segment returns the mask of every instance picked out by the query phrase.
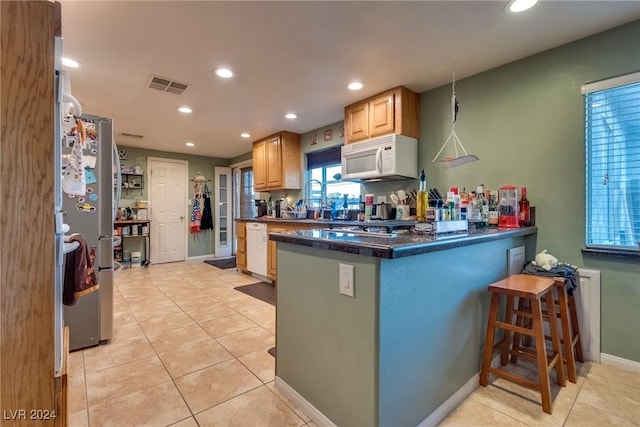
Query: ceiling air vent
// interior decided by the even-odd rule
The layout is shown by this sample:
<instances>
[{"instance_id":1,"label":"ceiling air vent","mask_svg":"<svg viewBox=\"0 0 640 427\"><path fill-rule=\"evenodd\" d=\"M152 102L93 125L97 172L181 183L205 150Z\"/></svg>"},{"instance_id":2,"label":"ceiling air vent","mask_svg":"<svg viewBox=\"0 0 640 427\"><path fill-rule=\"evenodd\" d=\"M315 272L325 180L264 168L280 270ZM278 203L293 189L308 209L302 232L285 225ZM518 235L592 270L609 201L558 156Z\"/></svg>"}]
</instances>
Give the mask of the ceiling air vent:
<instances>
[{"instance_id":1,"label":"ceiling air vent","mask_svg":"<svg viewBox=\"0 0 640 427\"><path fill-rule=\"evenodd\" d=\"M120 137L136 139L141 140L145 137L142 135L124 132L119 132L118 135Z\"/></svg>"},{"instance_id":2,"label":"ceiling air vent","mask_svg":"<svg viewBox=\"0 0 640 427\"><path fill-rule=\"evenodd\" d=\"M184 83L173 80L167 78L156 76L152 76L148 84L148 87L157 90L171 93L176 94L182 94L189 86L189 84Z\"/></svg>"}]
</instances>

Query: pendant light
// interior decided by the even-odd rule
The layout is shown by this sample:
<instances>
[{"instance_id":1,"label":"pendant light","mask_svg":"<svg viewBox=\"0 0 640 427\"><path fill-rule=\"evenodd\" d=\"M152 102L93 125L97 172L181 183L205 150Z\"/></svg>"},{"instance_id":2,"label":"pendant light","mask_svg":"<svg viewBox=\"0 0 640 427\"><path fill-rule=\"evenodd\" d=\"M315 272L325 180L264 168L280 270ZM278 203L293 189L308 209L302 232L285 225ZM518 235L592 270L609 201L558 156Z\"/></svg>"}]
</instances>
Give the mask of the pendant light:
<instances>
[{"instance_id":1,"label":"pendant light","mask_svg":"<svg viewBox=\"0 0 640 427\"><path fill-rule=\"evenodd\" d=\"M456 98L455 81L455 70L453 74L451 103L452 113L452 131L434 158L432 162L438 166L447 169L459 166L468 163L479 160L477 156L468 154L461 141L458 137L455 131L455 125L459 108L459 104ZM445 148L452 140L454 143L455 157L445 157L441 160L437 160ZM458 146L465 155L459 156Z\"/></svg>"}]
</instances>

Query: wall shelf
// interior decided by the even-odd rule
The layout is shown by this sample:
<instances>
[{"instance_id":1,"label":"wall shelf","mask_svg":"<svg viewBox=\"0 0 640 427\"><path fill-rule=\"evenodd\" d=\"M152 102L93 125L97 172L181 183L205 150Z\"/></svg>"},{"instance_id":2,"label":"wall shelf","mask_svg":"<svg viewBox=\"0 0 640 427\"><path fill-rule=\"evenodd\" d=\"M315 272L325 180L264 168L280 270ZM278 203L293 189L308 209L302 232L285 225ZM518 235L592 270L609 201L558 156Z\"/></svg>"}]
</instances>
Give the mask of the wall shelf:
<instances>
[{"instance_id":1,"label":"wall shelf","mask_svg":"<svg viewBox=\"0 0 640 427\"><path fill-rule=\"evenodd\" d=\"M128 174L122 173L122 181L121 188L128 190L140 190L144 189L144 175L140 174Z\"/></svg>"}]
</instances>

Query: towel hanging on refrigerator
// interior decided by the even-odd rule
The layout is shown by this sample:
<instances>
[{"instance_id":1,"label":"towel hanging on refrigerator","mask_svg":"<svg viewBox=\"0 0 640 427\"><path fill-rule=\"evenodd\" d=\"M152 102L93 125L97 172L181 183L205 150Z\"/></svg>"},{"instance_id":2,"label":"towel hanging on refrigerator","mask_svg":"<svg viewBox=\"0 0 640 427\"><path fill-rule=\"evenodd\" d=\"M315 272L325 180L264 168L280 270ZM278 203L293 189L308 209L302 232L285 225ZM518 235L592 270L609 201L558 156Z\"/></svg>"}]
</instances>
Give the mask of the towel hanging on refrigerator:
<instances>
[{"instance_id":1,"label":"towel hanging on refrigerator","mask_svg":"<svg viewBox=\"0 0 640 427\"><path fill-rule=\"evenodd\" d=\"M64 192L71 196L84 196L86 192L86 179L83 161L83 152L86 136L86 132L81 118L76 118L76 126L78 133L78 138L74 143L69 158L62 181L62 188Z\"/></svg>"},{"instance_id":2,"label":"towel hanging on refrigerator","mask_svg":"<svg viewBox=\"0 0 640 427\"><path fill-rule=\"evenodd\" d=\"M66 254L65 259L64 285L63 294L63 304L70 306L75 304L80 297L99 289L94 267L95 252L93 249L89 249L86 241L82 234L75 233L69 236L69 242L78 242L79 246L76 250Z\"/></svg>"}]
</instances>

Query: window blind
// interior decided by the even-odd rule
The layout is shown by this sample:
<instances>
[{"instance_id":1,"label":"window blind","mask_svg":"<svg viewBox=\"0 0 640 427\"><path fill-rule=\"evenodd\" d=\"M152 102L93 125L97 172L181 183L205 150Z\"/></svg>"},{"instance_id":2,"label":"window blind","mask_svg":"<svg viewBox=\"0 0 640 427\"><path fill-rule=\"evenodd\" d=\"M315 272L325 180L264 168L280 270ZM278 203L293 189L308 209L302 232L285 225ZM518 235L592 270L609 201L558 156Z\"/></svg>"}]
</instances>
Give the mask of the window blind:
<instances>
[{"instance_id":1,"label":"window blind","mask_svg":"<svg viewBox=\"0 0 640 427\"><path fill-rule=\"evenodd\" d=\"M632 250L636 251L640 250L640 72L634 74L583 86L585 97L586 174L586 246L593 248L608 248Z\"/></svg>"},{"instance_id":2,"label":"window blind","mask_svg":"<svg viewBox=\"0 0 640 427\"><path fill-rule=\"evenodd\" d=\"M309 170L324 167L337 165L341 163L341 147L334 147L326 150L318 151L307 154L307 170Z\"/></svg>"}]
</instances>

